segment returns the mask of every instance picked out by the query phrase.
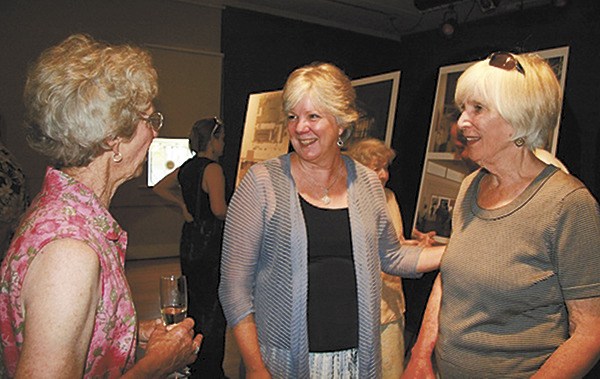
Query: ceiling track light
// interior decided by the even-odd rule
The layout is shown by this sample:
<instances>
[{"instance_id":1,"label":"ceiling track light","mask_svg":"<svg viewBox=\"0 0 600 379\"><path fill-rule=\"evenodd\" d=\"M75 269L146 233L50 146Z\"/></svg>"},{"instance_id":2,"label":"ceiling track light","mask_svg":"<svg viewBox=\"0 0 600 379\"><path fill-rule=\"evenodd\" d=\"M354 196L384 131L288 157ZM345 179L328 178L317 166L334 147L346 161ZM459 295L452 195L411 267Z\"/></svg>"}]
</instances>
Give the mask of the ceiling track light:
<instances>
[{"instance_id":1,"label":"ceiling track light","mask_svg":"<svg viewBox=\"0 0 600 379\"><path fill-rule=\"evenodd\" d=\"M477 0L477 2L479 6L482 13L488 13L494 11L497 6L499 5L500 1L501 0Z\"/></svg>"},{"instance_id":2,"label":"ceiling track light","mask_svg":"<svg viewBox=\"0 0 600 379\"><path fill-rule=\"evenodd\" d=\"M447 10L444 14L442 23L440 26L440 31L443 36L447 38L451 38L455 33L458 26L458 21L457 14L452 5L450 5Z\"/></svg>"}]
</instances>

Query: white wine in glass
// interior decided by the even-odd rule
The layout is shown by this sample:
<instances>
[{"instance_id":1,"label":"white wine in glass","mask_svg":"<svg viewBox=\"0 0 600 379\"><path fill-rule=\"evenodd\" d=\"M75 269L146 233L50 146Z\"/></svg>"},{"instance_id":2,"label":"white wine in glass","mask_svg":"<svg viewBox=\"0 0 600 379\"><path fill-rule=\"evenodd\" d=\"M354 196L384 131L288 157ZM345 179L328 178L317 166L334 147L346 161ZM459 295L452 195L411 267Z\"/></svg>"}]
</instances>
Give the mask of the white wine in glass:
<instances>
[{"instance_id":1,"label":"white wine in glass","mask_svg":"<svg viewBox=\"0 0 600 379\"><path fill-rule=\"evenodd\" d=\"M184 320L187 316L188 301L187 294L187 281L185 276L167 275L169 276L161 276L160 281L160 305L162 321L165 326L176 324ZM175 372L168 376L169 379L178 378L188 378L191 374L190 369L186 366L180 371Z\"/></svg>"},{"instance_id":2,"label":"white wine in glass","mask_svg":"<svg viewBox=\"0 0 600 379\"><path fill-rule=\"evenodd\" d=\"M176 324L182 321L186 318L187 314L188 301L187 300L187 282L185 276L168 275L170 276L161 276L160 281L160 304L162 320L165 326Z\"/></svg>"}]
</instances>

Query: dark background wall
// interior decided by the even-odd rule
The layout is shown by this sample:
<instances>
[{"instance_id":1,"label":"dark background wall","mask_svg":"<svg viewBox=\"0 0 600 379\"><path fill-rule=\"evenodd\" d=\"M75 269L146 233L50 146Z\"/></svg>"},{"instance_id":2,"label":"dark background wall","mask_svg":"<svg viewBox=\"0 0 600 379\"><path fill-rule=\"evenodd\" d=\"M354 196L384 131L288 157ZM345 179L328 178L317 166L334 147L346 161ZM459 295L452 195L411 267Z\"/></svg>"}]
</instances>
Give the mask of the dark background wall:
<instances>
[{"instance_id":1,"label":"dark background wall","mask_svg":"<svg viewBox=\"0 0 600 379\"><path fill-rule=\"evenodd\" d=\"M137 43L165 45L223 53L222 115L227 123L226 148L223 164L229 181L234 181L248 94L282 88L287 76L293 69L316 60L334 62L354 79L398 70L402 71L392 146L399 153L391 168L390 186L396 193L402 207L406 231L411 226L418 191L439 67L483 58L492 50L516 50L531 51L570 45L563 115L557 155L589 187L596 197L600 196L599 158L600 134L597 130L600 110L600 55L598 51L600 36L600 2L593 0L572 0L566 8L543 7L460 27L453 39L446 40L435 31L404 37L402 43L232 8L221 9L194 5L183 1L143 0L71 1L12 0L0 2L0 113L3 117L0 126L0 138L17 157L29 179L32 197L38 191L45 164L43 158L28 148L22 128L23 105L21 98L27 65L45 49L75 32L87 32L98 38L114 42L132 41ZM165 204L155 199L149 190L124 186L121 192L144 190L148 204L144 209L162 220L152 228L138 226L140 217L131 216L131 208L123 207L118 219L130 234L130 247L144 249L149 243L168 255L176 253L181 219L175 209L163 209ZM174 136L166 126L164 136Z\"/></svg>"},{"instance_id":2,"label":"dark background wall","mask_svg":"<svg viewBox=\"0 0 600 379\"><path fill-rule=\"evenodd\" d=\"M600 108L600 55L597 51L600 39L600 2L593 0L571 1L567 8L541 7L474 24L460 25L453 39L444 39L436 30L406 37L400 43L237 9L228 8L223 11L222 50L225 56L223 71L223 115L228 125L227 146L223 162L228 179L234 180L247 99L250 93L281 89L288 74L295 68L316 60L333 62L340 67L353 79L397 70L401 71L400 88L392 146L399 154L390 169L391 177L389 185L397 194L402 210L406 230L410 230L418 191L430 123L439 67L485 58L490 52L499 50L520 51L533 51L570 45L564 103L557 155L590 189L597 198L600 194L598 166L600 135L597 131Z\"/></svg>"}]
</instances>

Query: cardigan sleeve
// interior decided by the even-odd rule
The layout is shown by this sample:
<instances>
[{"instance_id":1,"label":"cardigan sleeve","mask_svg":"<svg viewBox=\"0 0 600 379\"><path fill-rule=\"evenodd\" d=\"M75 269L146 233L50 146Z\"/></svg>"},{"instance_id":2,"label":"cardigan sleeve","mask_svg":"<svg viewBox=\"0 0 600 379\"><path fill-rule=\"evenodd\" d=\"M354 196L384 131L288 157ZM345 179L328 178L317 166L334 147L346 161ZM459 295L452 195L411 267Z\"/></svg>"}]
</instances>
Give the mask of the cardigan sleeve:
<instances>
[{"instance_id":1,"label":"cardigan sleeve","mask_svg":"<svg viewBox=\"0 0 600 379\"><path fill-rule=\"evenodd\" d=\"M254 299L253 292L255 285L257 268L264 227L264 205L262 193L256 174L256 167L252 167L247 173L233 195L228 209L224 231L221 264L221 277L219 289L219 294L223 310L229 326L233 327L248 315L254 312Z\"/></svg>"},{"instance_id":2,"label":"cardigan sleeve","mask_svg":"<svg viewBox=\"0 0 600 379\"><path fill-rule=\"evenodd\" d=\"M423 274L416 272L418 260L423 248L418 246L401 245L398 239L395 228L387 210L386 199L383 186L374 172L360 164L355 164L357 179L353 190L361 204L360 208L365 210L362 214L363 222L368 222L367 218L372 211L374 215L373 219L377 226L377 243L381 266L381 270L388 274L400 276L408 278L420 278ZM368 225L362 225L368 228Z\"/></svg>"}]
</instances>

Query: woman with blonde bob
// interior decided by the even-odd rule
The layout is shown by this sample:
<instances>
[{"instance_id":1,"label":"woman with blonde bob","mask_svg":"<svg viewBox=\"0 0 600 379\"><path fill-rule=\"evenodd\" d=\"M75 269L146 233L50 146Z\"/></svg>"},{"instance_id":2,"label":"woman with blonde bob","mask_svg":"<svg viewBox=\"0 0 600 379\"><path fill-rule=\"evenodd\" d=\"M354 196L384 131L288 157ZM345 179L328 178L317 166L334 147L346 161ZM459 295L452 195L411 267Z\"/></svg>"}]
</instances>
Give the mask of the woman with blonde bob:
<instances>
[{"instance_id":1,"label":"woman with blonde bob","mask_svg":"<svg viewBox=\"0 0 600 379\"><path fill-rule=\"evenodd\" d=\"M121 183L141 174L148 148L162 125L162 115L154 110L152 102L157 93L157 75L147 51L127 45L109 45L85 35L74 35L43 53L29 72L25 88L27 138L32 148L47 157L53 166L47 169L43 185L17 230L0 270L0 328L4 361L9 377L24 378L53 377L118 378L163 377L195 360L202 336L193 336L194 321L188 318L168 331L159 320L138 323L124 269L127 235L108 211L111 199ZM145 355L136 363L137 342L145 346Z\"/></svg>"},{"instance_id":2,"label":"woman with blonde bob","mask_svg":"<svg viewBox=\"0 0 600 379\"><path fill-rule=\"evenodd\" d=\"M446 253L428 303L419 338L412 351L412 357L404 377L434 377L431 361L433 347L441 378L508 377L514 378L583 377L600 358L600 210L595 199L580 181L557 168L543 162L534 155L534 149L543 147L559 118L561 99L559 83L550 66L538 55L498 52L468 68L458 80L455 101L462 111L458 125L466 140L469 157L482 167L463 180L453 214L453 230Z\"/></svg>"},{"instance_id":3,"label":"woman with blonde bob","mask_svg":"<svg viewBox=\"0 0 600 379\"><path fill-rule=\"evenodd\" d=\"M240 350L249 378L376 378L381 376L379 328L380 302L380 271L414 277L437 268L444 248L429 248L426 254L418 246L401 246L387 213L383 188L374 172L341 154L341 149L358 115L355 106L355 93L347 76L336 66L326 63L315 63L293 71L284 86L283 99L289 133L294 152L251 166L233 196L227 214L222 252L220 296L224 312Z\"/></svg>"}]
</instances>

